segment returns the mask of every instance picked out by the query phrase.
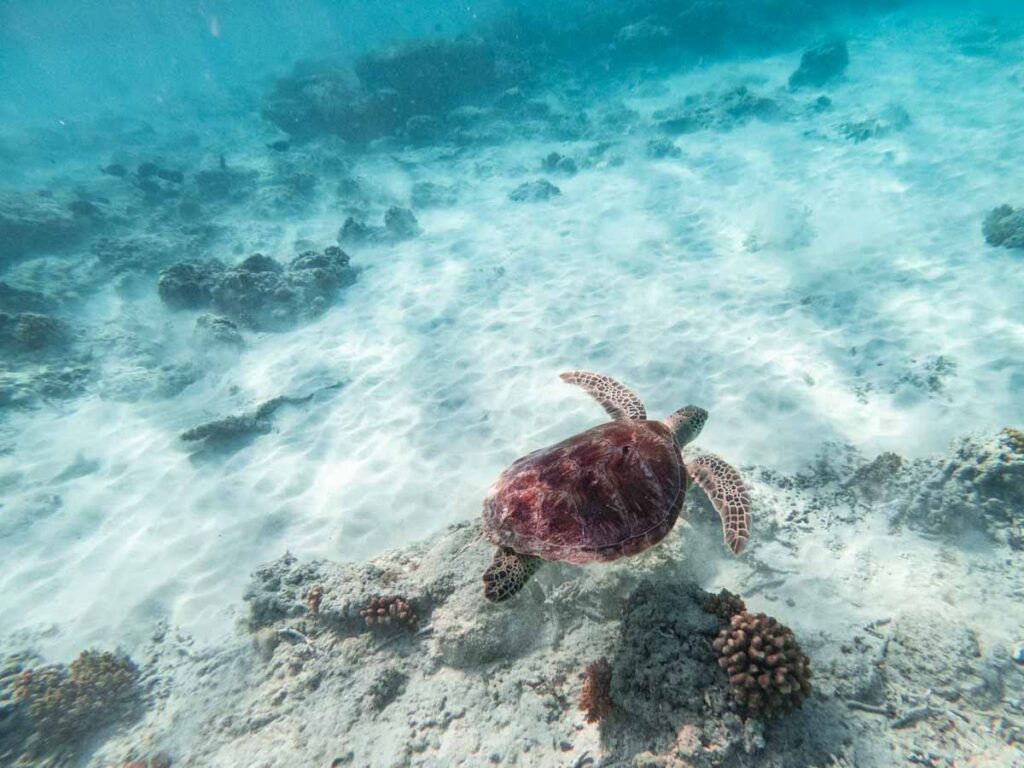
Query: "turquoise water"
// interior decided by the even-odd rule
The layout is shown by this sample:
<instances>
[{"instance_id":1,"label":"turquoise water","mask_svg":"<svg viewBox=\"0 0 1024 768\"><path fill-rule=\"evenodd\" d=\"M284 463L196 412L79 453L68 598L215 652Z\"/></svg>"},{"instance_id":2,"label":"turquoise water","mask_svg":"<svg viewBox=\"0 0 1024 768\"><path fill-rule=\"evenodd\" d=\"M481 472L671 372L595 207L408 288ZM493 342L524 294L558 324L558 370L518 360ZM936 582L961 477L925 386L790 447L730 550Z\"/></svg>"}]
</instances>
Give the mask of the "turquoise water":
<instances>
[{"instance_id":1,"label":"turquoise water","mask_svg":"<svg viewBox=\"0 0 1024 768\"><path fill-rule=\"evenodd\" d=\"M1024 198L1024 12L1016 3L836 2L531 2L47 3L1 0L0 14L0 644L63 664L88 647L140 655L160 626L212 648L236 635L251 572L287 551L301 558L357 563L477 518L490 482L515 458L597 423L596 405L558 381L561 370L597 370L629 385L658 420L691 401L711 412L699 443L745 470L767 522L792 511L766 478L804 472L820 458L895 452L910 462L945 453L951 442L1024 423ZM893 609L936 596L908 567L871 572L862 553L931 563L960 547L977 555L974 534L939 535L932 528L894 546L886 526L903 513L899 503L873 506L877 519L816 531L841 550L765 541L764 568L808 569L792 595L848 601L858 592ZM983 564L1006 589L972 607L972 586L953 599L982 638L1011 651L1020 638L1020 542L1004 532L983 546ZM790 623L809 632L832 632L829 615L788 607ZM0 765L15 764L22 732L0 720ZM66 764L115 765L94 743L64 751ZM713 591L742 580L744 562L720 566ZM1003 493L1020 522L1018 485ZM408 757L406 764L450 764L440 758ZM1008 753L966 764L1010 764ZM194 765L250 764L196 757Z\"/></svg>"}]
</instances>

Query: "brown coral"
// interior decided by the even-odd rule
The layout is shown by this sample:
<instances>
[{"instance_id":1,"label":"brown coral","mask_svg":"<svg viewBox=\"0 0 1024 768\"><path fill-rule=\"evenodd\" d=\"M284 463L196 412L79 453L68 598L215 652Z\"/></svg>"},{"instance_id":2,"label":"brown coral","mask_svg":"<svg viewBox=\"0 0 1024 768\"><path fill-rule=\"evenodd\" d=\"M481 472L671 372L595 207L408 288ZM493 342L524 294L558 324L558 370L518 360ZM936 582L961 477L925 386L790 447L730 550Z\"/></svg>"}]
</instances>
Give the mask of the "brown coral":
<instances>
[{"instance_id":1,"label":"brown coral","mask_svg":"<svg viewBox=\"0 0 1024 768\"><path fill-rule=\"evenodd\" d=\"M585 670L583 683L578 702L579 708L584 714L588 723L593 723L603 720L610 712L612 708L612 703L610 691L611 685L612 668L607 658L604 657L588 665Z\"/></svg>"},{"instance_id":2,"label":"brown coral","mask_svg":"<svg viewBox=\"0 0 1024 768\"><path fill-rule=\"evenodd\" d=\"M746 607L744 602L740 596L730 592L723 588L717 595L709 595L704 599L703 610L718 616L723 619L728 620L735 614L746 611Z\"/></svg>"},{"instance_id":3,"label":"brown coral","mask_svg":"<svg viewBox=\"0 0 1024 768\"><path fill-rule=\"evenodd\" d=\"M791 630L763 613L755 614L740 612L731 617L729 626L723 629L713 643L713 648L720 656L719 663L728 673L735 699L748 715L769 719L800 704L811 691L809 659L804 655Z\"/></svg>"},{"instance_id":4,"label":"brown coral","mask_svg":"<svg viewBox=\"0 0 1024 768\"><path fill-rule=\"evenodd\" d=\"M320 607L324 594L324 590L322 586L316 586L307 593L306 597L306 601L310 611L314 616L319 614Z\"/></svg>"},{"instance_id":5,"label":"brown coral","mask_svg":"<svg viewBox=\"0 0 1024 768\"><path fill-rule=\"evenodd\" d=\"M418 625L418 618L408 601L398 596L387 596L377 595L370 598L359 613L368 626L403 626L409 629L415 629Z\"/></svg>"},{"instance_id":6,"label":"brown coral","mask_svg":"<svg viewBox=\"0 0 1024 768\"><path fill-rule=\"evenodd\" d=\"M1015 453L1024 454L1024 431L1010 427L1005 427L1000 431L999 436L1001 443Z\"/></svg>"},{"instance_id":7,"label":"brown coral","mask_svg":"<svg viewBox=\"0 0 1024 768\"><path fill-rule=\"evenodd\" d=\"M138 668L127 656L86 650L78 656L68 668L63 665L50 665L24 671L15 688L16 699L24 703L37 733L44 734L50 742L73 743L133 712L141 704L140 673Z\"/></svg>"}]
</instances>

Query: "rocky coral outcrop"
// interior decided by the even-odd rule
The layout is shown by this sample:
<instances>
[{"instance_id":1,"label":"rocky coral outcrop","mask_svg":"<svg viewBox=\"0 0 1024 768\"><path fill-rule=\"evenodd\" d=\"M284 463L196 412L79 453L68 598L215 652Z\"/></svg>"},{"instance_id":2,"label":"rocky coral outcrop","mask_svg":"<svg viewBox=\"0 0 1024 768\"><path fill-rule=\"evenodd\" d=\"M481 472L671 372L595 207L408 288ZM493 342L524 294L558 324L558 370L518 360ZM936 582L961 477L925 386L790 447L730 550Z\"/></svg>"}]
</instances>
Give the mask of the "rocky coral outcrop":
<instances>
[{"instance_id":1,"label":"rocky coral outcrop","mask_svg":"<svg viewBox=\"0 0 1024 768\"><path fill-rule=\"evenodd\" d=\"M73 335L70 326L58 319L47 315L34 313L22 313L14 315L0 312L0 348L10 353L43 353L62 349L67 346Z\"/></svg>"},{"instance_id":2,"label":"rocky coral outcrop","mask_svg":"<svg viewBox=\"0 0 1024 768\"><path fill-rule=\"evenodd\" d=\"M789 88L814 87L820 87L842 75L846 70L849 64L849 54L845 42L840 40L826 43L807 50L802 54L799 66L791 75L789 79Z\"/></svg>"},{"instance_id":3,"label":"rocky coral outcrop","mask_svg":"<svg viewBox=\"0 0 1024 768\"><path fill-rule=\"evenodd\" d=\"M982 532L1018 547L1024 546L1024 447L1017 430L1006 428L994 436L965 438L956 443L948 457L925 470L916 491L894 520L932 533L954 535L972 530Z\"/></svg>"},{"instance_id":4,"label":"rocky coral outcrop","mask_svg":"<svg viewBox=\"0 0 1024 768\"><path fill-rule=\"evenodd\" d=\"M343 289L355 283L357 270L351 266L348 255L336 247L329 247L322 252L308 251L296 257L286 266L272 258L257 253L229 269L219 261L185 262L173 265L162 272L157 283L158 292L164 303L175 309L203 309L211 307L231 320L253 330L282 331L323 314Z\"/></svg>"},{"instance_id":5,"label":"rocky coral outcrop","mask_svg":"<svg viewBox=\"0 0 1024 768\"><path fill-rule=\"evenodd\" d=\"M1010 248L1024 248L1024 208L1015 209L1011 206L1004 204L995 208L985 217L982 227L982 231L986 241L989 245Z\"/></svg>"},{"instance_id":6,"label":"rocky coral outcrop","mask_svg":"<svg viewBox=\"0 0 1024 768\"><path fill-rule=\"evenodd\" d=\"M0 667L0 700L3 716L0 720L0 758L13 764L37 764L32 761L55 766L73 764L75 756L75 748L105 727L138 715L143 705L140 669L130 658L121 654L85 650L68 667L62 664L38 665L38 659L24 656L8 658Z\"/></svg>"}]
</instances>

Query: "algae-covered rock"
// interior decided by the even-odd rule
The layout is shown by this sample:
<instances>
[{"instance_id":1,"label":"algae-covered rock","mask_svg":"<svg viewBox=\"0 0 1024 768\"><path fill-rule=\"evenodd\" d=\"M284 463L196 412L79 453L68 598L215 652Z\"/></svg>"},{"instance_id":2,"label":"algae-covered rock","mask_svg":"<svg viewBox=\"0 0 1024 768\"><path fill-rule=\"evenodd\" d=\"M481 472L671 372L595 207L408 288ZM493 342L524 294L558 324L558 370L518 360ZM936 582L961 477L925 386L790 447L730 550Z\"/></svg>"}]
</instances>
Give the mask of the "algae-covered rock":
<instances>
[{"instance_id":1,"label":"algae-covered rock","mask_svg":"<svg viewBox=\"0 0 1024 768\"><path fill-rule=\"evenodd\" d=\"M1024 208L1015 209L1009 205L1004 204L992 210L985 218L982 229L986 241L989 245L1010 248L1024 248Z\"/></svg>"}]
</instances>

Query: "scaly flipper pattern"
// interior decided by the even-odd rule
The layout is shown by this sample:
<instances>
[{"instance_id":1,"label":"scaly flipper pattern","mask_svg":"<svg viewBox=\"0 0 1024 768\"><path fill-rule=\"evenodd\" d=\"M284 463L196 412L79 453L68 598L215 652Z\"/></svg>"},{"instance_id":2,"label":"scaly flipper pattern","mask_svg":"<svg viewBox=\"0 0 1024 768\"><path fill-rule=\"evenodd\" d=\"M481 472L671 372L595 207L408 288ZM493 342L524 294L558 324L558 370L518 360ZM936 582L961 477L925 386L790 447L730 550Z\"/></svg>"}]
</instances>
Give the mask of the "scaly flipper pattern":
<instances>
[{"instance_id":1,"label":"scaly flipper pattern","mask_svg":"<svg viewBox=\"0 0 1024 768\"><path fill-rule=\"evenodd\" d=\"M562 380L579 386L599 402L613 419L646 420L646 412L642 401L631 391L609 377L586 371L572 371L559 374Z\"/></svg>"},{"instance_id":2,"label":"scaly flipper pattern","mask_svg":"<svg viewBox=\"0 0 1024 768\"><path fill-rule=\"evenodd\" d=\"M712 454L701 454L686 463L687 472L693 480L706 494L721 518L725 542L734 554L739 554L744 548L749 538L751 529L751 496L737 470L720 458Z\"/></svg>"},{"instance_id":3,"label":"scaly flipper pattern","mask_svg":"<svg viewBox=\"0 0 1024 768\"><path fill-rule=\"evenodd\" d=\"M493 560L483 576L485 598L492 602L501 602L517 594L543 561L540 557L521 555L506 546L496 550Z\"/></svg>"}]
</instances>

